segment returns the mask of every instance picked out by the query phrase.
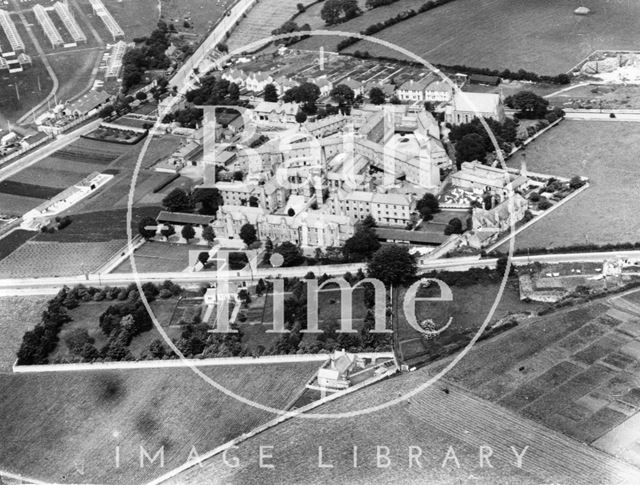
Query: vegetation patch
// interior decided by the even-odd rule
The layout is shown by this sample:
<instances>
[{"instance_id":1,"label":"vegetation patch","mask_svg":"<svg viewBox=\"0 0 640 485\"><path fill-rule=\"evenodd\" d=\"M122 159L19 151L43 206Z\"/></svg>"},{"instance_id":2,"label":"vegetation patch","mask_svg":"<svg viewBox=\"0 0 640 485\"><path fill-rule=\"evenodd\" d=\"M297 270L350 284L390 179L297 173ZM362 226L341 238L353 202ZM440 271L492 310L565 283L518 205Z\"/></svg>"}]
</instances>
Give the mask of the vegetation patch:
<instances>
[{"instance_id":1,"label":"vegetation patch","mask_svg":"<svg viewBox=\"0 0 640 485\"><path fill-rule=\"evenodd\" d=\"M62 192L62 188L51 187L20 182L8 179L0 182L0 192L12 195L23 196L44 199L49 199Z\"/></svg>"}]
</instances>

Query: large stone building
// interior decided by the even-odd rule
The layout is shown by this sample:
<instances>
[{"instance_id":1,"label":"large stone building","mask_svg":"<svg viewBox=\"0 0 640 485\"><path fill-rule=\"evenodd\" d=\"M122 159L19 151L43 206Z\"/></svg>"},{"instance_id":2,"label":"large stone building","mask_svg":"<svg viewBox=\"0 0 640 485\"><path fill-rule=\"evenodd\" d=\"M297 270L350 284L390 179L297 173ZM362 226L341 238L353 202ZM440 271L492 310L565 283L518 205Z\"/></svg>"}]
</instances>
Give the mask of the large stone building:
<instances>
[{"instance_id":1,"label":"large stone building","mask_svg":"<svg viewBox=\"0 0 640 485\"><path fill-rule=\"evenodd\" d=\"M500 95L491 93L482 93L462 92L458 91L453 96L452 103L445 109L445 121L454 125L469 123L475 118L479 117L490 118L500 122L504 122L505 116L503 102Z\"/></svg>"}]
</instances>

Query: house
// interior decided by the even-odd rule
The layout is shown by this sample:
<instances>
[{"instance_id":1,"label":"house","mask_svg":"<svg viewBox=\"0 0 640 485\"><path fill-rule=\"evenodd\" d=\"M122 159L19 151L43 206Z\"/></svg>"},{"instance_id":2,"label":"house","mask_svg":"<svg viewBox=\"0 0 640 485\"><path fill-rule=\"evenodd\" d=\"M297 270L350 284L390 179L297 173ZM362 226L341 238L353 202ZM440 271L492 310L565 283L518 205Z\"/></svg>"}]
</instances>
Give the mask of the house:
<instances>
[{"instance_id":1,"label":"house","mask_svg":"<svg viewBox=\"0 0 640 485\"><path fill-rule=\"evenodd\" d=\"M451 175L451 182L454 187L458 187L478 193L483 193L489 191L493 193L502 193L509 187L515 190L528 183L527 175L519 174L513 174L500 168L484 165L475 161L473 162L463 162L460 170Z\"/></svg>"},{"instance_id":2,"label":"house","mask_svg":"<svg viewBox=\"0 0 640 485\"><path fill-rule=\"evenodd\" d=\"M360 81L355 80L350 77L338 83L340 86L340 84L345 85L352 89L354 92L355 96L361 95L364 94L364 90L363 85Z\"/></svg>"},{"instance_id":3,"label":"house","mask_svg":"<svg viewBox=\"0 0 640 485\"><path fill-rule=\"evenodd\" d=\"M282 96L286 91L299 85L297 81L282 76L273 81L273 83L276 88L278 96Z\"/></svg>"},{"instance_id":4,"label":"house","mask_svg":"<svg viewBox=\"0 0 640 485\"><path fill-rule=\"evenodd\" d=\"M256 122L264 122L290 124L296 124L295 116L299 109L299 104L294 102L290 103L261 101L253 110L253 117Z\"/></svg>"},{"instance_id":5,"label":"house","mask_svg":"<svg viewBox=\"0 0 640 485\"><path fill-rule=\"evenodd\" d=\"M453 87L445 81L434 81L427 86L424 91L424 100L427 102L447 102L451 100L453 96Z\"/></svg>"},{"instance_id":6,"label":"house","mask_svg":"<svg viewBox=\"0 0 640 485\"><path fill-rule=\"evenodd\" d=\"M249 74L245 80L244 86L247 90L255 93L262 92L267 84L273 83L273 79L270 75L260 72Z\"/></svg>"},{"instance_id":7,"label":"house","mask_svg":"<svg viewBox=\"0 0 640 485\"><path fill-rule=\"evenodd\" d=\"M472 84L478 84L492 86L497 86L501 81L500 76L494 76L478 74L471 74L469 77L469 82Z\"/></svg>"},{"instance_id":8,"label":"house","mask_svg":"<svg viewBox=\"0 0 640 485\"><path fill-rule=\"evenodd\" d=\"M505 116L503 102L500 95L492 93L481 93L461 92L459 91L454 94L451 104L445 109L445 121L454 125L457 125L471 122L474 118L479 117L490 118L500 122L504 122Z\"/></svg>"},{"instance_id":9,"label":"house","mask_svg":"<svg viewBox=\"0 0 640 485\"><path fill-rule=\"evenodd\" d=\"M431 83L432 79L428 76L418 81L409 80L402 84L396 91L396 96L402 101L408 102L425 101L425 88Z\"/></svg>"},{"instance_id":10,"label":"house","mask_svg":"<svg viewBox=\"0 0 640 485\"><path fill-rule=\"evenodd\" d=\"M64 110L75 116L79 116L92 114L96 112L110 100L111 95L104 91L99 91L91 90L86 94L69 104Z\"/></svg>"},{"instance_id":11,"label":"house","mask_svg":"<svg viewBox=\"0 0 640 485\"><path fill-rule=\"evenodd\" d=\"M410 195L405 194L383 193L364 191L357 191L347 192L340 189L329 201L330 210L334 214L345 215L356 221L362 220L370 214L379 224L394 226L405 226L411 221L411 215L415 210L415 199Z\"/></svg>"},{"instance_id":12,"label":"house","mask_svg":"<svg viewBox=\"0 0 640 485\"><path fill-rule=\"evenodd\" d=\"M333 88L333 84L328 80L326 76L323 76L319 78L308 78L307 82L315 84L320 90L320 96L328 96Z\"/></svg>"},{"instance_id":13,"label":"house","mask_svg":"<svg viewBox=\"0 0 640 485\"><path fill-rule=\"evenodd\" d=\"M248 76L242 70L238 69L231 69L222 73L221 78L226 80L239 86L244 86Z\"/></svg>"},{"instance_id":14,"label":"house","mask_svg":"<svg viewBox=\"0 0 640 485\"><path fill-rule=\"evenodd\" d=\"M319 386L332 389L344 389L350 386L350 376L357 368L357 360L355 354L346 353L343 349L342 351L335 351L326 363L318 370L317 377Z\"/></svg>"}]
</instances>

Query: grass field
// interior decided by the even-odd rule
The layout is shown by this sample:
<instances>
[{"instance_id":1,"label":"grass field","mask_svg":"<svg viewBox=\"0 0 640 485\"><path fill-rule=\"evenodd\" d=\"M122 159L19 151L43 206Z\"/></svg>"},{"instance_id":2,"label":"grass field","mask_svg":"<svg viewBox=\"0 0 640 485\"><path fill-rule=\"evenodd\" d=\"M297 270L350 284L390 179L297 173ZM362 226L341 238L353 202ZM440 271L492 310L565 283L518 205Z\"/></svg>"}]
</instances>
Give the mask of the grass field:
<instances>
[{"instance_id":1,"label":"grass field","mask_svg":"<svg viewBox=\"0 0 640 485\"><path fill-rule=\"evenodd\" d=\"M178 31L183 32L187 32L201 36L208 34L215 24L225 11L235 3L235 0L215 0L215 2L208 0L161 0L161 12L165 21L169 23L173 23ZM185 21L189 23L189 27L184 26Z\"/></svg>"},{"instance_id":2,"label":"grass field","mask_svg":"<svg viewBox=\"0 0 640 485\"><path fill-rule=\"evenodd\" d=\"M377 37L407 49L433 63L516 70L520 68L542 74L556 74L567 71L596 49L637 49L638 37L635 20L640 12L640 5L636 2L602 2L598 0L584 0L578 5L573 0L544 0L533 3L527 0L457 0L448 4L418 15L378 33ZM335 30L357 32L378 21L376 9L355 20L353 28L347 23L335 26ZM358 43L347 50L367 50L372 54L399 56L386 48L369 43ZM577 6L585 6L593 10L589 16L577 16L572 13ZM327 49L334 50L337 42L332 39L325 44ZM394 4L391 8L395 11L401 10Z\"/></svg>"},{"instance_id":3,"label":"grass field","mask_svg":"<svg viewBox=\"0 0 640 485\"><path fill-rule=\"evenodd\" d=\"M40 320L41 314L51 296L31 295L30 296L10 297L4 297L0 298L0 372L9 372L16 359L16 354L22 341L22 337L26 331L32 329L35 324Z\"/></svg>"},{"instance_id":4,"label":"grass field","mask_svg":"<svg viewBox=\"0 0 640 485\"><path fill-rule=\"evenodd\" d=\"M193 446L200 455L270 419L273 415L242 404L211 387L189 369L166 370L115 371L54 373L38 375L1 375L0 382L3 392L0 398L0 413L3 417L0 426L0 468L56 483L143 483L185 463ZM284 408L318 368L318 363L288 365L254 365L205 368L204 373L223 385L244 396L273 407ZM162 469L157 461L140 468L140 445L153 456L163 445L165 465ZM115 446L120 446L120 468L115 467ZM84 475L78 475L74 463L84 467Z\"/></svg>"},{"instance_id":5,"label":"grass field","mask_svg":"<svg viewBox=\"0 0 640 485\"><path fill-rule=\"evenodd\" d=\"M516 238L516 248L550 248L589 243L598 244L633 242L640 240L640 220L637 216L640 210L640 199L638 195L637 161L635 154L640 148L640 134L636 123L565 121L526 147L527 168L531 171L570 177L577 174L589 177L591 185L587 190L536 223L533 227L522 232ZM508 165L513 167L520 166L521 152L509 160Z\"/></svg>"},{"instance_id":6,"label":"grass field","mask_svg":"<svg viewBox=\"0 0 640 485\"><path fill-rule=\"evenodd\" d=\"M421 338L422 334L409 325L401 308L398 309L398 329L397 334L402 360L416 362L435 359L451 352L451 350L467 344L480 327L489 314L490 309L498 294L499 282L484 281L480 283L468 286L451 286L454 301L437 303L423 302L416 303L416 317L419 322L430 317L436 324L436 328L441 328L449 318L453 319L450 327L432 340L426 341ZM535 302L527 303L520 301L518 284L516 280L509 280L495 312L489 322L494 323L510 314L535 313L543 306ZM438 297L437 293L433 294L419 293L420 296ZM400 302L404 301L401 295Z\"/></svg>"},{"instance_id":7,"label":"grass field","mask_svg":"<svg viewBox=\"0 0 640 485\"><path fill-rule=\"evenodd\" d=\"M53 233L39 233L35 241L50 242L69 242L73 243L82 242L107 242L113 240L122 240L127 238L126 225L126 209L115 209L83 213L71 215L72 223L61 231ZM134 229L134 234L137 234L137 221L146 216L156 217L159 211L160 207L146 207L144 208L134 208L132 215L132 222Z\"/></svg>"},{"instance_id":8,"label":"grass field","mask_svg":"<svg viewBox=\"0 0 640 485\"><path fill-rule=\"evenodd\" d=\"M208 247L191 244L179 244L159 242L147 242L134 253L136 267L138 272L164 272L183 271L189 264L189 251L196 251L198 252L207 251ZM112 271L115 273L128 273L132 272L131 260L128 258Z\"/></svg>"},{"instance_id":9,"label":"grass field","mask_svg":"<svg viewBox=\"0 0 640 485\"><path fill-rule=\"evenodd\" d=\"M0 261L0 278L38 277L55 276L77 275L96 270L125 245L125 240L113 239L109 241L99 242L67 243L63 244L52 242L30 241L24 244Z\"/></svg>"},{"instance_id":10,"label":"grass field","mask_svg":"<svg viewBox=\"0 0 640 485\"><path fill-rule=\"evenodd\" d=\"M0 193L0 206L4 215L11 215L20 217L26 212L42 204L43 200L37 198L12 195L10 194Z\"/></svg>"},{"instance_id":11,"label":"grass field","mask_svg":"<svg viewBox=\"0 0 640 485\"><path fill-rule=\"evenodd\" d=\"M95 348L100 349L108 343L108 336L99 328L99 316L110 306L119 302L104 300L100 302L81 302L78 307L68 312L73 321L65 324L59 335L60 340L57 346L49 355L49 362L55 362L57 358L71 358L72 354L65 343L65 338L73 329L85 328L91 337L95 339ZM170 338L179 338L182 330L177 327L169 328L171 317L176 307L177 298L159 299L150 303L153 313ZM148 351L150 343L154 340L163 338L155 327L134 337L128 348L134 357L140 358L144 352Z\"/></svg>"}]
</instances>

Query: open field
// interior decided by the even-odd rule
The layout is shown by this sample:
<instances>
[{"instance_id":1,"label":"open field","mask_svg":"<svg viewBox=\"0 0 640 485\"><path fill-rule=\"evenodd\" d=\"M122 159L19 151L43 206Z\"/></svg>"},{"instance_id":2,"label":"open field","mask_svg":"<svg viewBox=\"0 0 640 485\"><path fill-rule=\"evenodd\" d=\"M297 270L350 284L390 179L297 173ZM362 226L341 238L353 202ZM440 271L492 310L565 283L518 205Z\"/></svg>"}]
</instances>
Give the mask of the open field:
<instances>
[{"instance_id":1,"label":"open field","mask_svg":"<svg viewBox=\"0 0 640 485\"><path fill-rule=\"evenodd\" d=\"M165 272L182 271L189 266L189 251L196 251L200 252L209 250L206 246L200 246L193 244L180 244L160 242L147 242L140 248L134 252L134 256L136 267L138 272ZM112 271L118 273L128 273L133 272L130 259L128 258Z\"/></svg>"},{"instance_id":2,"label":"open field","mask_svg":"<svg viewBox=\"0 0 640 485\"><path fill-rule=\"evenodd\" d=\"M584 0L578 5L573 0L544 0L533 3L526 0L458 0L419 15L379 32L377 37L407 49L433 63L448 65L464 65L497 69L525 70L552 75L567 71L596 49L637 49L638 37L635 20L640 12L640 5L635 2L603 2L596 0ZM353 21L357 26L351 27L348 22L331 28L337 30L356 32L378 21L376 9ZM374 44L360 42L349 48L350 52L367 50L372 54L398 57L398 53ZM572 13L577 6L585 6L593 10L589 16L577 16ZM324 45L329 50L334 50L338 40L327 38Z\"/></svg>"},{"instance_id":3,"label":"open field","mask_svg":"<svg viewBox=\"0 0 640 485\"><path fill-rule=\"evenodd\" d=\"M498 294L500 281L483 281L467 286L450 285L453 295L453 301L436 303L422 302L416 303L416 317L419 322L429 318L436 322L436 329L441 328L449 318L453 319L450 327L439 335L428 341L422 339L422 334L409 325L401 307L397 309L398 319L397 337L402 360L414 363L434 360L468 343L489 315L490 309ZM507 284L495 312L491 317L490 325L512 314L537 313L544 305L533 302L527 303L520 300L517 280L512 279ZM438 294L420 293L419 297L426 296L437 297ZM403 293L398 300L403 301Z\"/></svg>"},{"instance_id":4,"label":"open field","mask_svg":"<svg viewBox=\"0 0 640 485\"><path fill-rule=\"evenodd\" d=\"M640 134L637 123L602 122L565 121L542 136L526 148L527 168L532 171L569 177L578 174L589 177L591 185L587 190L539 221L532 227L516 236L516 248L550 248L589 243L598 244L633 242L640 240L640 220L637 216L640 210L640 204L636 154L640 148ZM508 161L509 166L519 168L523 151L519 152Z\"/></svg>"},{"instance_id":5,"label":"open field","mask_svg":"<svg viewBox=\"0 0 640 485\"><path fill-rule=\"evenodd\" d=\"M126 227L126 209L116 209L91 212L71 215L72 222L68 227L54 233L41 233L36 237L36 241L73 243L82 242L107 242L113 240L126 240L127 236ZM134 230L134 235L137 234L137 221L146 216L156 217L159 211L160 207L146 207L144 208L133 208L132 223Z\"/></svg>"},{"instance_id":6,"label":"open field","mask_svg":"<svg viewBox=\"0 0 640 485\"><path fill-rule=\"evenodd\" d=\"M4 193L0 193L0 206L2 209L2 213L6 215L21 216L26 212L40 205L44 200L32 197L18 196Z\"/></svg>"},{"instance_id":7,"label":"open field","mask_svg":"<svg viewBox=\"0 0 640 485\"><path fill-rule=\"evenodd\" d=\"M16 359L16 354L22 341L22 337L26 331L31 329L40 319L42 311L45 309L46 303L51 297L47 296L32 295L23 297L4 297L0 298L0 373L10 371L12 366Z\"/></svg>"},{"instance_id":8,"label":"open field","mask_svg":"<svg viewBox=\"0 0 640 485\"><path fill-rule=\"evenodd\" d=\"M105 6L125 33L125 40L130 41L135 38L139 37L148 36L155 27L159 18L158 6L158 2L154 0L138 0L132 1L102 0ZM93 14L91 6L88 0L78 0L76 2L82 11L90 21L92 25L105 42L112 43L113 41L111 35L100 18Z\"/></svg>"},{"instance_id":9,"label":"open field","mask_svg":"<svg viewBox=\"0 0 640 485\"><path fill-rule=\"evenodd\" d=\"M203 37L207 35L225 11L235 3L235 0L216 0L215 3L210 0L161 0L161 13L164 20L168 23L173 23L176 28L179 32L186 32ZM189 27L184 26L185 21L189 23Z\"/></svg>"},{"instance_id":10,"label":"open field","mask_svg":"<svg viewBox=\"0 0 640 485\"><path fill-rule=\"evenodd\" d=\"M0 278L38 277L76 275L94 271L109 260L115 253L125 245L125 240L113 239L109 241L100 242L66 243L31 241L24 244L0 261Z\"/></svg>"},{"instance_id":11,"label":"open field","mask_svg":"<svg viewBox=\"0 0 640 485\"><path fill-rule=\"evenodd\" d=\"M0 192L6 194L44 199L50 199L59 193L63 189L57 189L57 188L21 182L9 179L0 182Z\"/></svg>"},{"instance_id":12,"label":"open field","mask_svg":"<svg viewBox=\"0 0 640 485\"><path fill-rule=\"evenodd\" d=\"M634 85L590 85L579 85L570 90L549 98L550 103L563 107L576 108L593 108L597 109L601 107L604 109L640 109L640 86Z\"/></svg>"},{"instance_id":13,"label":"open field","mask_svg":"<svg viewBox=\"0 0 640 485\"><path fill-rule=\"evenodd\" d=\"M59 88L56 95L59 100L66 101L81 94L84 89L88 89L92 80L92 72L96 63L96 59L102 56L103 49L99 47L89 48L81 46L77 48L49 54L47 57L59 81ZM90 38L88 31L87 36Z\"/></svg>"},{"instance_id":14,"label":"open field","mask_svg":"<svg viewBox=\"0 0 640 485\"><path fill-rule=\"evenodd\" d=\"M637 317L617 311L613 317L608 306L600 303L591 303L530 321L492 340L478 344L450 373L448 377L481 397L498 403L528 418L539 421L580 441L590 443L640 410L640 403L635 397L640 392L640 379L637 374L640 369L640 342L624 331L623 325Z\"/></svg>"},{"instance_id":15,"label":"open field","mask_svg":"<svg viewBox=\"0 0 640 485\"><path fill-rule=\"evenodd\" d=\"M233 31L227 42L230 51L246 46L251 43L269 37L274 29L278 28L292 16L297 11L296 4L301 3L299 0L281 0L277 2L262 1L256 4L252 9L248 11L247 15ZM307 4L311 2L301 2Z\"/></svg>"},{"instance_id":16,"label":"open field","mask_svg":"<svg viewBox=\"0 0 640 485\"><path fill-rule=\"evenodd\" d=\"M52 373L39 375L0 375L0 384L3 390L0 400L0 413L3 417L0 427L0 468L57 483L143 483L184 463L193 447L201 454L271 419L273 415L242 404L211 387L189 369ZM318 368L318 363L254 365L204 368L203 372L221 384L244 396L273 407L284 408ZM140 446L144 446L152 457L164 445L164 468L157 462L140 467ZM120 446L120 467L116 467L114 456L116 446ZM84 467L84 475L78 475L74 462Z\"/></svg>"}]
</instances>

